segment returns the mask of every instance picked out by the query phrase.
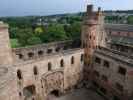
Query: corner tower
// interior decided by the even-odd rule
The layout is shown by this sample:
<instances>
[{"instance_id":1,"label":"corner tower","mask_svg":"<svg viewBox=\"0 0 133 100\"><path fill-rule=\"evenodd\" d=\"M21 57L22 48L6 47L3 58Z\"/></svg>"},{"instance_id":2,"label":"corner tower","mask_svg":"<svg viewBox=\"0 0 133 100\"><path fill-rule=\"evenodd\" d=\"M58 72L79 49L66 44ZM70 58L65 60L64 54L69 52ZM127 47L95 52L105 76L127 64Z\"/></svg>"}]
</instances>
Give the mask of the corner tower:
<instances>
[{"instance_id":1,"label":"corner tower","mask_svg":"<svg viewBox=\"0 0 133 100\"><path fill-rule=\"evenodd\" d=\"M0 65L7 65L12 64L12 53L10 45L9 34L8 29L8 25L3 23L4 22L0 22Z\"/></svg>"},{"instance_id":2,"label":"corner tower","mask_svg":"<svg viewBox=\"0 0 133 100\"><path fill-rule=\"evenodd\" d=\"M106 35L105 37L104 24L104 18L103 13L102 13L100 8L98 8L98 11L94 12L93 9L93 5L88 5L87 8L87 12L86 12L83 20L82 33L81 40L82 38L82 47L84 48L85 56L85 64L88 64L86 65L90 64L94 50L98 48L100 46L106 46L105 39Z\"/></svg>"}]
</instances>

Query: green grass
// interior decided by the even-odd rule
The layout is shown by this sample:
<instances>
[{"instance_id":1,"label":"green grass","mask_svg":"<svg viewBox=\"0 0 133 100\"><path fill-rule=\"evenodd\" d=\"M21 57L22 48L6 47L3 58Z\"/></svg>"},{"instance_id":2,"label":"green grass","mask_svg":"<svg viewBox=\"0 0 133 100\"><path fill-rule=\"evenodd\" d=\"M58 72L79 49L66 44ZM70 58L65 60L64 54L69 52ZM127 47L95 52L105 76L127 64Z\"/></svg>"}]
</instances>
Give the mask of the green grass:
<instances>
[{"instance_id":1,"label":"green grass","mask_svg":"<svg viewBox=\"0 0 133 100\"><path fill-rule=\"evenodd\" d=\"M17 39L10 39L11 47L13 48L20 47L20 44L19 44Z\"/></svg>"}]
</instances>

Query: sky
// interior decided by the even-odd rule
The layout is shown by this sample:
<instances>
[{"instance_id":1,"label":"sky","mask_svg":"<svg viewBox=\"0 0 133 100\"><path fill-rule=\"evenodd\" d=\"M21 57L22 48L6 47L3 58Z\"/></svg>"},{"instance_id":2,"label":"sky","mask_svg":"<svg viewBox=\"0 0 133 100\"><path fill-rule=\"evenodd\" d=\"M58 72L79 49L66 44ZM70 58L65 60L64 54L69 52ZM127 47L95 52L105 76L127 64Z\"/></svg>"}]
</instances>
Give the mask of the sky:
<instances>
[{"instance_id":1,"label":"sky","mask_svg":"<svg viewBox=\"0 0 133 100\"><path fill-rule=\"evenodd\" d=\"M133 9L133 0L1 0L0 5L0 16L20 16L37 15L50 15L55 14L70 13L84 11L86 10L86 5L89 4L94 4L96 8L100 6L103 10L109 9L107 10L118 9L123 9L121 10L128 9Z\"/></svg>"}]
</instances>

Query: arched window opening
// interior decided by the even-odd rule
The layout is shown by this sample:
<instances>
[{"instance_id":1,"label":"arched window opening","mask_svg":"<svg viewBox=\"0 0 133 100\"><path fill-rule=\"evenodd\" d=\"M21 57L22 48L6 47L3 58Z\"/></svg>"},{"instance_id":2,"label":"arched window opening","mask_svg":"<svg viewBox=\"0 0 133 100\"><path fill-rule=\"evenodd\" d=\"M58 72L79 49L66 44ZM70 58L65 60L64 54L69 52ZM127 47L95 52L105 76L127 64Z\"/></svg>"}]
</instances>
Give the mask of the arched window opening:
<instances>
[{"instance_id":1,"label":"arched window opening","mask_svg":"<svg viewBox=\"0 0 133 100\"><path fill-rule=\"evenodd\" d=\"M19 96L22 96L22 94L23 93L19 92Z\"/></svg>"},{"instance_id":2,"label":"arched window opening","mask_svg":"<svg viewBox=\"0 0 133 100\"><path fill-rule=\"evenodd\" d=\"M29 51L28 55L30 58L34 56L34 53L30 52Z\"/></svg>"},{"instance_id":3,"label":"arched window opening","mask_svg":"<svg viewBox=\"0 0 133 100\"><path fill-rule=\"evenodd\" d=\"M63 58L60 62L60 66L63 67L64 67L64 62Z\"/></svg>"},{"instance_id":4,"label":"arched window opening","mask_svg":"<svg viewBox=\"0 0 133 100\"><path fill-rule=\"evenodd\" d=\"M39 56L43 55L44 52L40 50L39 52L38 50L38 55L41 55Z\"/></svg>"},{"instance_id":5,"label":"arched window opening","mask_svg":"<svg viewBox=\"0 0 133 100\"><path fill-rule=\"evenodd\" d=\"M34 74L34 75L38 75L38 70L36 66L33 68Z\"/></svg>"},{"instance_id":6,"label":"arched window opening","mask_svg":"<svg viewBox=\"0 0 133 100\"><path fill-rule=\"evenodd\" d=\"M48 54L52 53L52 49L48 49L47 52Z\"/></svg>"},{"instance_id":7,"label":"arched window opening","mask_svg":"<svg viewBox=\"0 0 133 100\"><path fill-rule=\"evenodd\" d=\"M60 48L58 47L54 50L57 52L61 51L60 50Z\"/></svg>"},{"instance_id":8,"label":"arched window opening","mask_svg":"<svg viewBox=\"0 0 133 100\"><path fill-rule=\"evenodd\" d=\"M84 54L81 54L81 62L83 62L84 58Z\"/></svg>"},{"instance_id":9,"label":"arched window opening","mask_svg":"<svg viewBox=\"0 0 133 100\"><path fill-rule=\"evenodd\" d=\"M68 48L69 47L65 46L64 45L63 50L67 50Z\"/></svg>"},{"instance_id":10,"label":"arched window opening","mask_svg":"<svg viewBox=\"0 0 133 100\"><path fill-rule=\"evenodd\" d=\"M52 65L49 61L48 66L48 71L52 70Z\"/></svg>"},{"instance_id":11,"label":"arched window opening","mask_svg":"<svg viewBox=\"0 0 133 100\"><path fill-rule=\"evenodd\" d=\"M22 73L19 69L17 72L17 76L20 81L22 78Z\"/></svg>"},{"instance_id":12,"label":"arched window opening","mask_svg":"<svg viewBox=\"0 0 133 100\"><path fill-rule=\"evenodd\" d=\"M74 57L72 55L71 60L71 64L74 64Z\"/></svg>"},{"instance_id":13,"label":"arched window opening","mask_svg":"<svg viewBox=\"0 0 133 100\"><path fill-rule=\"evenodd\" d=\"M19 58L19 59L23 59L24 56L21 54L17 54Z\"/></svg>"}]
</instances>

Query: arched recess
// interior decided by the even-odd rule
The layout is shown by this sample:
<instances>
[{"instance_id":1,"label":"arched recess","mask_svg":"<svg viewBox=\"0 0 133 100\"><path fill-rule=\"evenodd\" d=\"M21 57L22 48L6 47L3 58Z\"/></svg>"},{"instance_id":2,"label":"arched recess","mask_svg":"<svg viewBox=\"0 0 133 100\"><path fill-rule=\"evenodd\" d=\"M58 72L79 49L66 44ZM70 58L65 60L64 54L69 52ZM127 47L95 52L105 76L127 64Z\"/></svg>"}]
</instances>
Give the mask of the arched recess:
<instances>
[{"instance_id":1,"label":"arched recess","mask_svg":"<svg viewBox=\"0 0 133 100\"><path fill-rule=\"evenodd\" d=\"M36 92L36 88L35 85L29 85L31 86L24 87L23 90L24 100L31 100L35 99Z\"/></svg>"},{"instance_id":2,"label":"arched recess","mask_svg":"<svg viewBox=\"0 0 133 100\"><path fill-rule=\"evenodd\" d=\"M42 81L43 89L43 95L44 93L46 97L47 96L51 94L56 95L54 96L59 96L62 92L63 94L64 86L64 78L63 71L61 70L57 70L55 71L49 72L43 75L41 81L42 79L41 83Z\"/></svg>"}]
</instances>

